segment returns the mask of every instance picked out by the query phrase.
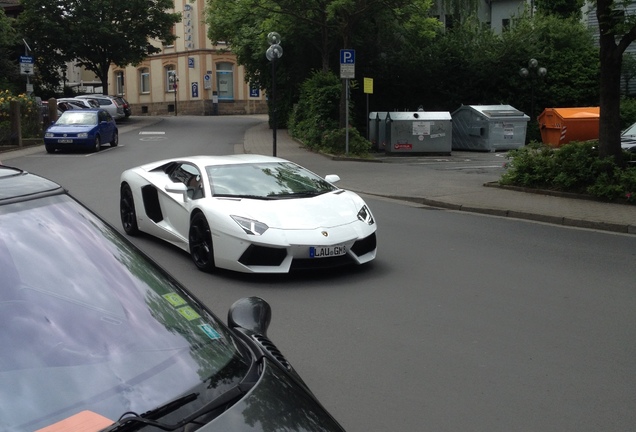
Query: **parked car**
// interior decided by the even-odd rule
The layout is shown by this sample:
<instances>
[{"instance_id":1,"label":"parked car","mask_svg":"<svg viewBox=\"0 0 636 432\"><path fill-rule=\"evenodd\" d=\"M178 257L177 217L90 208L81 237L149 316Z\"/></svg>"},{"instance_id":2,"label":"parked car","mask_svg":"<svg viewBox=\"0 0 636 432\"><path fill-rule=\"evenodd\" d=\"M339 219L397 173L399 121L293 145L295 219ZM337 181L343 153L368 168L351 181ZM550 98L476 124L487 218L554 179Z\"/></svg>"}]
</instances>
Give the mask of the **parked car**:
<instances>
[{"instance_id":1,"label":"parked car","mask_svg":"<svg viewBox=\"0 0 636 432\"><path fill-rule=\"evenodd\" d=\"M68 103L74 106L81 108L100 108L99 102L95 99L83 98L57 98L58 103L63 102Z\"/></svg>"},{"instance_id":2,"label":"parked car","mask_svg":"<svg viewBox=\"0 0 636 432\"><path fill-rule=\"evenodd\" d=\"M158 161L124 171L121 176L120 195L120 210L123 228L128 235L135 235L141 231L174 244L190 254L196 266L202 271L213 271L218 268L251 273L285 273L295 269L335 267L343 265L368 263L376 257L376 222L369 208L361 197L353 192L340 189L333 185L340 178L334 174L323 178L292 162L276 157L242 154L225 156L195 156Z\"/></svg>"},{"instance_id":3,"label":"parked car","mask_svg":"<svg viewBox=\"0 0 636 432\"><path fill-rule=\"evenodd\" d=\"M125 118L125 115L123 107L114 97L105 95L93 94L88 95L83 95L77 96L77 98L86 99L93 99L97 101L100 107L108 111L114 119L119 120Z\"/></svg>"},{"instance_id":4,"label":"parked car","mask_svg":"<svg viewBox=\"0 0 636 432\"><path fill-rule=\"evenodd\" d=\"M132 112L130 105L126 99L124 97L120 96L111 96L117 100L117 101L123 108L126 119L127 118L131 116Z\"/></svg>"},{"instance_id":5,"label":"parked car","mask_svg":"<svg viewBox=\"0 0 636 432\"><path fill-rule=\"evenodd\" d=\"M56 183L15 168L0 166L0 365L0 427L3 431L28 432L44 429L59 431L108 431L169 430L210 432L223 431L287 431L344 432L335 419L325 410L289 362L266 335L272 309L261 297L240 298L229 310L227 326L181 284L101 218L73 198Z\"/></svg>"},{"instance_id":6,"label":"parked car","mask_svg":"<svg viewBox=\"0 0 636 432\"><path fill-rule=\"evenodd\" d=\"M623 149L632 153L636 153L636 123L635 123L622 132L621 137L621 145Z\"/></svg>"},{"instance_id":7,"label":"parked car","mask_svg":"<svg viewBox=\"0 0 636 432\"><path fill-rule=\"evenodd\" d=\"M79 109L64 111L59 119L48 127L44 135L44 140L46 151L52 154L55 150L62 149L85 149L94 152L100 151L102 143L110 143L111 147L118 146L118 129L115 121L109 113L103 109Z\"/></svg>"}]
</instances>

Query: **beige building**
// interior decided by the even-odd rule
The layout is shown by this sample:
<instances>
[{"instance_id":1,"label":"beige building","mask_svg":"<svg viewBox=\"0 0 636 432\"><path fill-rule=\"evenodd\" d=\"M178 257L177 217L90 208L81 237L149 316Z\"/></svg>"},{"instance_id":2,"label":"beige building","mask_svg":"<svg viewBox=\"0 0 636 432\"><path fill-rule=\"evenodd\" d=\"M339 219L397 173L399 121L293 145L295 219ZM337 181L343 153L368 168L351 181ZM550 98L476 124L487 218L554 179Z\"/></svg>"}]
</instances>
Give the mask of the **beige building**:
<instances>
[{"instance_id":1,"label":"beige building","mask_svg":"<svg viewBox=\"0 0 636 432\"><path fill-rule=\"evenodd\" d=\"M244 68L237 65L235 56L227 50L225 44L213 45L207 37L207 27L204 16L205 0L174 0L175 6L174 11L182 14L182 20L174 26L174 33L177 38L173 45L163 45L159 42L152 43L161 49L160 53L154 54L138 65L123 68L112 67L110 71L108 94L123 96L132 105L133 115L165 115L170 113L194 115L254 114L267 112L266 98L260 89L253 89L245 80Z\"/></svg>"}]
</instances>

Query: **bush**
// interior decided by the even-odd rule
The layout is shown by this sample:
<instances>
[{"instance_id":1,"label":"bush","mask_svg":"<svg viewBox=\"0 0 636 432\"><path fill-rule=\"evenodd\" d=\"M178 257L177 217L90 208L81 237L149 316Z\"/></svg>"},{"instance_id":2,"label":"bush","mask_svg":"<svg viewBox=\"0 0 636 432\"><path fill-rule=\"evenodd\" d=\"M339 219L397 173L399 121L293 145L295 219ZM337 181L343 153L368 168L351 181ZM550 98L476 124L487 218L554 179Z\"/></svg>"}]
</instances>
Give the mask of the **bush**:
<instances>
[{"instance_id":1,"label":"bush","mask_svg":"<svg viewBox=\"0 0 636 432\"><path fill-rule=\"evenodd\" d=\"M12 101L18 101L20 104L22 138L36 138L41 136L42 129L40 108L34 98L21 94L16 96L12 94L8 90L0 91L0 141L8 141L11 133L10 116L10 105Z\"/></svg>"},{"instance_id":2,"label":"bush","mask_svg":"<svg viewBox=\"0 0 636 432\"><path fill-rule=\"evenodd\" d=\"M331 154L341 155L346 153L346 129L344 128L326 131L322 136L321 150ZM371 142L361 136L358 130L350 127L349 132L349 155L367 156L371 148Z\"/></svg>"},{"instance_id":3,"label":"bush","mask_svg":"<svg viewBox=\"0 0 636 432\"><path fill-rule=\"evenodd\" d=\"M511 161L505 164L507 169L500 179L500 184L585 194L609 201L636 203L636 166L624 168L617 165L612 158L599 159L598 155L598 141L571 142L556 150L543 144L535 143L509 152L507 158Z\"/></svg>"}]
</instances>

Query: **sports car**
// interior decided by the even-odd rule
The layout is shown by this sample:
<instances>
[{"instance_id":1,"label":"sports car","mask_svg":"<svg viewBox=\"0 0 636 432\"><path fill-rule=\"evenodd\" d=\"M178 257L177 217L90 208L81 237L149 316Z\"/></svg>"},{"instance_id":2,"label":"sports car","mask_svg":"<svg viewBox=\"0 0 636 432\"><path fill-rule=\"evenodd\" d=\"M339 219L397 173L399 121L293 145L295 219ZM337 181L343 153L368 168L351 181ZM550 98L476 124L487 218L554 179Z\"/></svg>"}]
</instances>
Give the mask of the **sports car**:
<instances>
[{"instance_id":1,"label":"sports car","mask_svg":"<svg viewBox=\"0 0 636 432\"><path fill-rule=\"evenodd\" d=\"M240 154L224 156L195 156L158 161L124 171L121 176L120 193L120 214L124 231L131 236L143 232L167 241L189 253L199 270L210 272L218 268L248 273L284 273L298 269L334 267L339 265L368 263L376 257L376 221L364 200L354 192L337 188L333 184L341 179L335 174L323 178L288 160L270 156Z\"/></svg>"}]
</instances>

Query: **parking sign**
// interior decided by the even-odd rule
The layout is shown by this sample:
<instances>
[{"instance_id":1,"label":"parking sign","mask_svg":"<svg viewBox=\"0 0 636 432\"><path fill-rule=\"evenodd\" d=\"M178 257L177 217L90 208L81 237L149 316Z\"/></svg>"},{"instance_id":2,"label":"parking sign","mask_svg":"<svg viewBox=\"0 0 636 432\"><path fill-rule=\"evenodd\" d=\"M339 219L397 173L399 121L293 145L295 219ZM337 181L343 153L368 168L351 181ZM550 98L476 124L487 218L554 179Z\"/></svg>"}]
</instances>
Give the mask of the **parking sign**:
<instances>
[{"instance_id":1,"label":"parking sign","mask_svg":"<svg viewBox=\"0 0 636 432\"><path fill-rule=\"evenodd\" d=\"M351 49L341 49L340 52L340 79L351 79L355 78L355 50Z\"/></svg>"}]
</instances>

